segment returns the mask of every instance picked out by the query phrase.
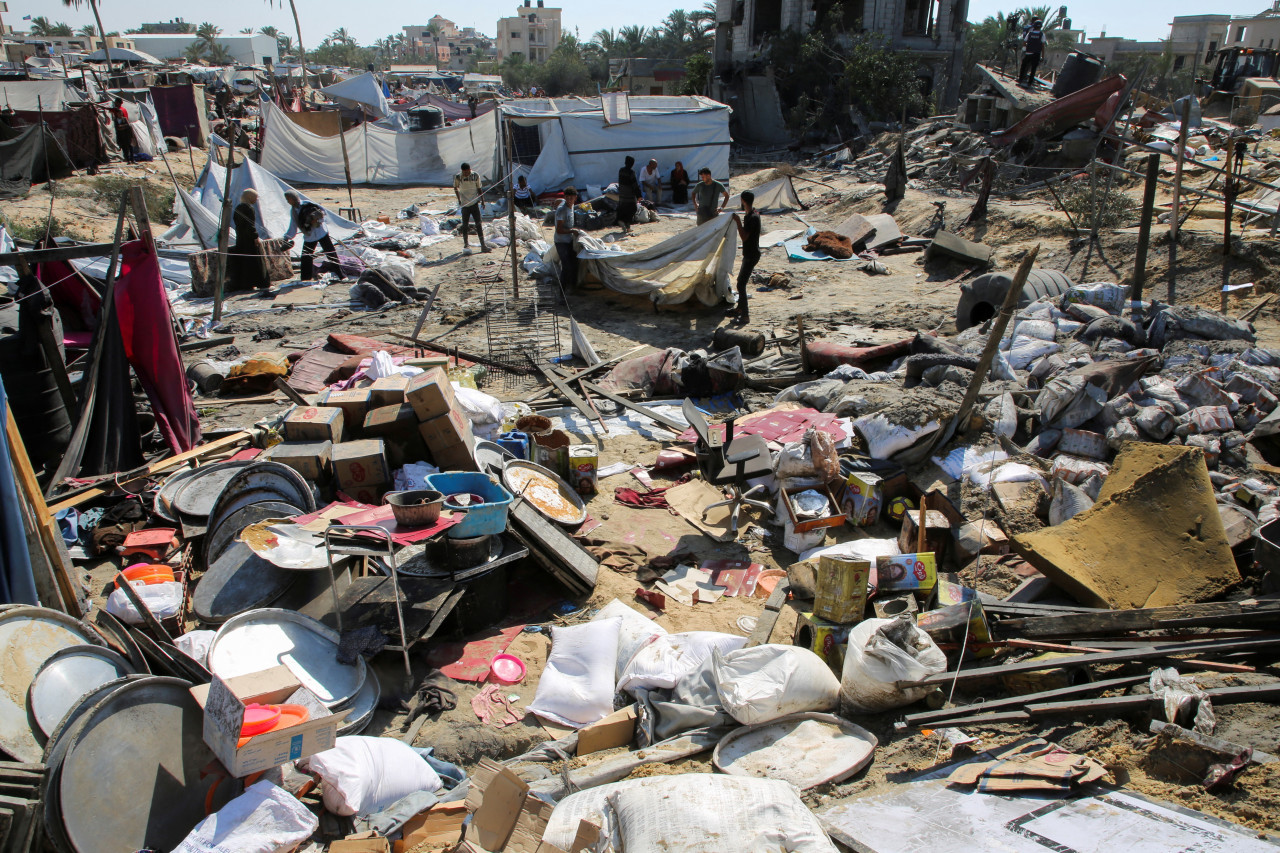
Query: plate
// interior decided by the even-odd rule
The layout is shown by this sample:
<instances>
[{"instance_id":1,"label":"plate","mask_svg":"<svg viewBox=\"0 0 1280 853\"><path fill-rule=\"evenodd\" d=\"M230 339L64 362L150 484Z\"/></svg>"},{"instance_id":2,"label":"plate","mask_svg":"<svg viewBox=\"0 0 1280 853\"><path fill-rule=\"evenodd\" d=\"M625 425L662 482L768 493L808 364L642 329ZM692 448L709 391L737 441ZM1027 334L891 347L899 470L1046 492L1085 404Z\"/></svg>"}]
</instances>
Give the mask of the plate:
<instances>
[{"instance_id":1,"label":"plate","mask_svg":"<svg viewBox=\"0 0 1280 853\"><path fill-rule=\"evenodd\" d=\"M179 523L178 515L172 505L173 499L190 478L202 470L198 468L183 468L169 475L162 483L156 494L154 502L154 511L164 519L173 523Z\"/></svg>"},{"instance_id":2,"label":"plate","mask_svg":"<svg viewBox=\"0 0 1280 853\"><path fill-rule=\"evenodd\" d=\"M486 440L478 440L475 444L473 456L480 470L499 475L508 462L516 460L516 456L494 442Z\"/></svg>"},{"instance_id":3,"label":"plate","mask_svg":"<svg viewBox=\"0 0 1280 853\"><path fill-rule=\"evenodd\" d=\"M82 696L102 685L134 673L134 667L120 654L108 648L90 645L82 645L62 649L46 660L34 677L29 692L29 706L37 724L46 736L52 733L70 709L74 707Z\"/></svg>"},{"instance_id":4,"label":"plate","mask_svg":"<svg viewBox=\"0 0 1280 853\"><path fill-rule=\"evenodd\" d=\"M582 498L558 475L542 466L523 460L515 460L506 465L502 473L503 482L513 496L522 497L548 519L568 527L574 527L583 523L586 517L586 509Z\"/></svg>"},{"instance_id":5,"label":"plate","mask_svg":"<svg viewBox=\"0 0 1280 853\"><path fill-rule=\"evenodd\" d=\"M371 666L367 671L367 677L359 692L353 700L348 710L348 715L339 725L337 733L340 736L357 734L365 729L371 720L381 698L380 682Z\"/></svg>"},{"instance_id":6,"label":"plate","mask_svg":"<svg viewBox=\"0 0 1280 853\"><path fill-rule=\"evenodd\" d=\"M258 609L232 618L225 623L214 638L208 653L208 667L211 673L225 679L259 671L283 664L329 708L338 708L350 702L357 695L364 683L367 669L363 660L357 656L354 666L337 662L338 634L321 623L297 612L280 609Z\"/></svg>"},{"instance_id":7,"label":"plate","mask_svg":"<svg viewBox=\"0 0 1280 853\"><path fill-rule=\"evenodd\" d=\"M871 761L878 740L872 733L835 715L819 713L796 713L771 721L734 730L720 741L713 753L713 764L720 771L731 775L750 776L788 781L801 790L845 779L862 769Z\"/></svg>"}]
</instances>

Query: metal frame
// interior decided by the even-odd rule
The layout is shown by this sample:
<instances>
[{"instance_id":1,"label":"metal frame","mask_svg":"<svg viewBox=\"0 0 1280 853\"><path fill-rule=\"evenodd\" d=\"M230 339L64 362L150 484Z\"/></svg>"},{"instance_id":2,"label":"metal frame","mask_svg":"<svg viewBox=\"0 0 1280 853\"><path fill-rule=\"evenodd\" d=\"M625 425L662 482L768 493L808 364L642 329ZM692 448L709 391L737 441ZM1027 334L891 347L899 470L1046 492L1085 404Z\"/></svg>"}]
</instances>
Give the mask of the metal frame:
<instances>
[{"instance_id":1,"label":"metal frame","mask_svg":"<svg viewBox=\"0 0 1280 853\"><path fill-rule=\"evenodd\" d=\"M323 532L337 628L340 636L342 632L342 613L334 568L334 555L386 558L393 587L400 638L400 649L404 660L406 684L412 686L413 676L408 650L411 643L406 635L404 619L404 599L398 584L398 567L395 554L395 544L389 531L379 526L349 525L331 525ZM350 535L364 532L371 533L384 544L385 549L356 544L333 544L330 536L335 533Z\"/></svg>"}]
</instances>

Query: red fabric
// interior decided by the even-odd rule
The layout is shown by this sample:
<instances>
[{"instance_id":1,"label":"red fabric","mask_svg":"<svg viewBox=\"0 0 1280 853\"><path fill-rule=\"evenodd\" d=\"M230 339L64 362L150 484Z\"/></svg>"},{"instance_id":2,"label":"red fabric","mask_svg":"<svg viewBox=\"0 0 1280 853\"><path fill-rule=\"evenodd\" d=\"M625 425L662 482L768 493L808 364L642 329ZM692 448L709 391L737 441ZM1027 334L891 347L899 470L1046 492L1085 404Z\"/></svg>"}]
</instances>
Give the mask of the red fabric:
<instances>
[{"instance_id":1,"label":"red fabric","mask_svg":"<svg viewBox=\"0 0 1280 853\"><path fill-rule=\"evenodd\" d=\"M47 287L63 320L64 333L80 331L92 331L96 329L101 311L101 296L89 283L85 276L67 261L53 261L36 264L36 275L38 280Z\"/></svg>"},{"instance_id":2,"label":"red fabric","mask_svg":"<svg viewBox=\"0 0 1280 853\"><path fill-rule=\"evenodd\" d=\"M158 260L151 242L140 240L123 244L121 252L121 266L114 290L115 308L127 357L151 403L161 435L175 454L193 449L201 440L201 425L190 394L175 332L173 316L161 277Z\"/></svg>"},{"instance_id":3,"label":"red fabric","mask_svg":"<svg viewBox=\"0 0 1280 853\"><path fill-rule=\"evenodd\" d=\"M808 428L815 428L828 433L835 442L843 440L847 434L838 424L839 416L819 412L811 407L781 412L771 412L739 421L735 424L734 433L735 438L744 435L759 435L767 441L785 444L801 440ZM684 441L696 441L698 436L691 426L679 438ZM717 424L710 427L711 433L723 438L726 424Z\"/></svg>"}]
</instances>

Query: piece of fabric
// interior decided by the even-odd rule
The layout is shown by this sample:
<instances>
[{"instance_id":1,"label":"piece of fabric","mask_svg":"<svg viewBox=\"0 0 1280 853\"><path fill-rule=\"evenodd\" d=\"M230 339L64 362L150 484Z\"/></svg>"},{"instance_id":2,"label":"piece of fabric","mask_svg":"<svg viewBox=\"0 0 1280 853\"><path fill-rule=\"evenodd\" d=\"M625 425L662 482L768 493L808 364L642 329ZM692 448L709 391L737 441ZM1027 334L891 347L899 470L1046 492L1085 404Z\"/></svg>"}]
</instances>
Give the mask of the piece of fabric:
<instances>
[{"instance_id":1,"label":"piece of fabric","mask_svg":"<svg viewBox=\"0 0 1280 853\"><path fill-rule=\"evenodd\" d=\"M36 125L16 130L0 121L0 198L6 199L27 197L32 184L46 182L52 178L62 178L70 176L73 171L72 162L49 126Z\"/></svg>"},{"instance_id":2,"label":"piece of fabric","mask_svg":"<svg viewBox=\"0 0 1280 853\"><path fill-rule=\"evenodd\" d=\"M19 506L18 487L11 456L7 428L0 431L0 603L36 605L40 603L35 588L34 575L25 533L25 527ZM9 416L9 402L2 381L0 381L0 423L7 424Z\"/></svg>"},{"instance_id":3,"label":"piece of fabric","mask_svg":"<svg viewBox=\"0 0 1280 853\"><path fill-rule=\"evenodd\" d=\"M326 234L316 242L304 242L302 250L300 276L302 281L310 281L314 279L315 273L315 255L318 247L335 269L340 270L338 255L332 239Z\"/></svg>"},{"instance_id":4,"label":"piece of fabric","mask_svg":"<svg viewBox=\"0 0 1280 853\"><path fill-rule=\"evenodd\" d=\"M556 242L555 245L560 263L560 281L562 286L575 287L579 282L579 255L572 242Z\"/></svg>"},{"instance_id":5,"label":"piece of fabric","mask_svg":"<svg viewBox=\"0 0 1280 853\"><path fill-rule=\"evenodd\" d=\"M468 222L473 224L482 249L485 245L482 216L479 203L472 205L466 205L461 208L461 223L459 231L463 238L464 248L468 243Z\"/></svg>"},{"instance_id":6,"label":"piece of fabric","mask_svg":"<svg viewBox=\"0 0 1280 853\"><path fill-rule=\"evenodd\" d=\"M704 305L713 305L729 297L733 264L737 248L737 230L732 217L726 214L697 227L678 233L651 247L628 253L611 252L606 245L589 237L578 237L579 255L585 271L610 288L623 293L646 296L659 305L679 304L696 297Z\"/></svg>"},{"instance_id":7,"label":"piece of fabric","mask_svg":"<svg viewBox=\"0 0 1280 853\"><path fill-rule=\"evenodd\" d=\"M366 73L338 82L321 90L323 94L327 95L340 105L352 109L358 109L376 119L386 117L391 111L384 93L382 84L372 72Z\"/></svg>"},{"instance_id":8,"label":"piece of fabric","mask_svg":"<svg viewBox=\"0 0 1280 853\"><path fill-rule=\"evenodd\" d=\"M173 316L160 273L158 259L150 241L127 242L121 249L121 271L114 289L115 306L126 355L151 403L161 435L175 454L185 452L195 447L200 441L201 427L188 386L173 323Z\"/></svg>"}]
</instances>

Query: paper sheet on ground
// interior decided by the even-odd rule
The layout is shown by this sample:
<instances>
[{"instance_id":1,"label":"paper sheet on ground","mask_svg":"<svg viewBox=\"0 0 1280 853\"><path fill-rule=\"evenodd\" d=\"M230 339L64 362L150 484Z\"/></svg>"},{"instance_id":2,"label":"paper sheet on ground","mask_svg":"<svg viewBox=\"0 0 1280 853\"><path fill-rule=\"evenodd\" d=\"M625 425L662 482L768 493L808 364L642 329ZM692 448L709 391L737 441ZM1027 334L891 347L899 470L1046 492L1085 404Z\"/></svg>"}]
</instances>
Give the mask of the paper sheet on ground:
<instances>
[{"instance_id":1,"label":"paper sheet on ground","mask_svg":"<svg viewBox=\"0 0 1280 853\"><path fill-rule=\"evenodd\" d=\"M669 597L691 608L697 602L714 603L724 595L725 588L712 584L712 572L689 565L680 565L666 573L655 585L660 590Z\"/></svg>"},{"instance_id":2,"label":"paper sheet on ground","mask_svg":"<svg viewBox=\"0 0 1280 853\"><path fill-rule=\"evenodd\" d=\"M710 511L704 521L701 515L704 507L725 499L719 488L715 487L700 479L694 479L687 483L670 488L665 495L670 506L696 528L716 540L724 542L732 541L734 537L729 531L730 511L728 506L719 507Z\"/></svg>"},{"instance_id":3,"label":"paper sheet on ground","mask_svg":"<svg viewBox=\"0 0 1280 853\"><path fill-rule=\"evenodd\" d=\"M762 237L760 243L762 248L784 245L788 241L804 233L804 229L798 228L793 229L787 229L777 230L769 232Z\"/></svg>"}]
</instances>

